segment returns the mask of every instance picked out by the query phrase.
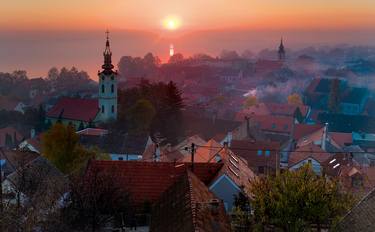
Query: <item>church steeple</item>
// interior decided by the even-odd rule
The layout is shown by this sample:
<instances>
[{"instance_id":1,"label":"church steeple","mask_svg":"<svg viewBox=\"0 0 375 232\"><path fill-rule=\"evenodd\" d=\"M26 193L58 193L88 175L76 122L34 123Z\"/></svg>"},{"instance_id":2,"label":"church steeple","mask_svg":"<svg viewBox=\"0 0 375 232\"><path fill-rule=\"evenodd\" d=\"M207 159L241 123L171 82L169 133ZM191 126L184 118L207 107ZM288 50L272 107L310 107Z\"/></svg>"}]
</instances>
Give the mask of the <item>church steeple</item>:
<instances>
[{"instance_id":1,"label":"church steeple","mask_svg":"<svg viewBox=\"0 0 375 232\"><path fill-rule=\"evenodd\" d=\"M109 32L107 31L106 41L106 45L105 49L103 53L104 59L104 63L102 67L103 70L98 72L99 78L98 100L99 116L100 120L106 122L104 121L115 120L117 117L117 71L112 70L114 67L112 63L112 53L110 47L109 36Z\"/></svg>"},{"instance_id":2,"label":"church steeple","mask_svg":"<svg viewBox=\"0 0 375 232\"><path fill-rule=\"evenodd\" d=\"M109 31L107 29L106 34L106 45L105 49L103 53L104 59L104 65L103 63L102 67L106 73L110 73L114 71L112 70L114 67L112 63L112 53L110 49L109 35Z\"/></svg>"},{"instance_id":3,"label":"church steeple","mask_svg":"<svg viewBox=\"0 0 375 232\"><path fill-rule=\"evenodd\" d=\"M279 60L283 61L284 59L285 61L285 49L283 43L283 38L281 38L281 39L278 51Z\"/></svg>"}]
</instances>

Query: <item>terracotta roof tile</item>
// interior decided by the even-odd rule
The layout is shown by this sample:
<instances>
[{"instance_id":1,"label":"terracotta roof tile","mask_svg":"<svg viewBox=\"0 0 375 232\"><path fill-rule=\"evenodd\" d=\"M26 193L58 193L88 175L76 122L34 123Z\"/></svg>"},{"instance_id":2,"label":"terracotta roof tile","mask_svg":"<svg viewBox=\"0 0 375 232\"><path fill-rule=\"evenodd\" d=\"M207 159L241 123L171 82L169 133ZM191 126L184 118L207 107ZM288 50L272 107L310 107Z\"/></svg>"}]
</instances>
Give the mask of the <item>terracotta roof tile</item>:
<instances>
[{"instance_id":1,"label":"terracotta roof tile","mask_svg":"<svg viewBox=\"0 0 375 232\"><path fill-rule=\"evenodd\" d=\"M206 185L199 180L194 174L189 171L187 171L169 188L164 192L158 202L154 206L152 212L152 218L151 231L205 231L209 232L220 231L230 231L230 224L224 208L223 202L215 198L215 197L208 189Z\"/></svg>"},{"instance_id":2,"label":"terracotta roof tile","mask_svg":"<svg viewBox=\"0 0 375 232\"><path fill-rule=\"evenodd\" d=\"M279 156L280 146L279 142L268 142L250 141L242 140L244 141L236 140L231 141L231 149L235 154L240 156L246 160L249 167L254 171L252 172L258 173L260 167L268 167L274 170L276 169L276 165L279 165L280 161L281 160L276 158Z\"/></svg>"},{"instance_id":3,"label":"terracotta roof tile","mask_svg":"<svg viewBox=\"0 0 375 232\"><path fill-rule=\"evenodd\" d=\"M291 152L289 158L289 163L288 161L289 166L292 166L310 157L322 164L324 162L328 159L332 157L332 154L324 151L318 146L312 143L309 144L305 146L302 146L298 148L293 152Z\"/></svg>"},{"instance_id":4,"label":"terracotta roof tile","mask_svg":"<svg viewBox=\"0 0 375 232\"><path fill-rule=\"evenodd\" d=\"M98 103L98 99L86 99L72 98L62 97L52 108L47 114L46 117L56 118L60 117L64 119L78 120L80 121L89 122L95 120L96 117L99 111Z\"/></svg>"},{"instance_id":5,"label":"terracotta roof tile","mask_svg":"<svg viewBox=\"0 0 375 232\"><path fill-rule=\"evenodd\" d=\"M323 125L316 125L300 124L296 124L294 130L294 132L293 136L295 140L298 140L305 136L306 136L313 133L314 132L323 128L325 126Z\"/></svg>"},{"instance_id":6,"label":"terracotta roof tile","mask_svg":"<svg viewBox=\"0 0 375 232\"><path fill-rule=\"evenodd\" d=\"M184 163L158 162L121 161L92 161L89 165L87 173L87 177L89 177L91 171L103 170L108 171L113 171L115 175L116 181L128 191L129 191L131 199L136 205L142 204L147 201L153 203L157 201L163 192L167 190L182 174L186 172L187 168L190 168L190 164ZM211 182L222 166L222 164L208 163L194 164L194 173L203 183L207 184Z\"/></svg>"}]
</instances>

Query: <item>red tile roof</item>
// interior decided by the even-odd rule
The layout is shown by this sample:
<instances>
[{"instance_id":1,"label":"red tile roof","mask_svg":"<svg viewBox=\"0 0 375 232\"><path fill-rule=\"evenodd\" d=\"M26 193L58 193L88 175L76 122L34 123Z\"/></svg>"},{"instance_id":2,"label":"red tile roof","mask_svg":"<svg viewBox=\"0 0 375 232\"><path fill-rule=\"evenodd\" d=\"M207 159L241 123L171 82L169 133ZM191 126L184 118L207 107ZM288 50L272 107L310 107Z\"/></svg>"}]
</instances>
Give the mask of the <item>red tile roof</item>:
<instances>
[{"instance_id":1,"label":"red tile roof","mask_svg":"<svg viewBox=\"0 0 375 232\"><path fill-rule=\"evenodd\" d=\"M72 98L62 97L52 108L47 114L46 117L57 118L68 119L82 121L87 122L94 121L99 111L98 103L98 99L84 99Z\"/></svg>"},{"instance_id":2,"label":"red tile roof","mask_svg":"<svg viewBox=\"0 0 375 232\"><path fill-rule=\"evenodd\" d=\"M290 153L289 159L288 163L290 167L310 157L317 161L321 164L327 160L332 157L332 154L324 151L319 146L312 143L309 144L298 148L293 152Z\"/></svg>"},{"instance_id":3,"label":"red tile roof","mask_svg":"<svg viewBox=\"0 0 375 232\"><path fill-rule=\"evenodd\" d=\"M352 133L347 133L333 132L329 132L329 134L330 138L334 140L340 147L348 146L352 144L353 142L352 137Z\"/></svg>"},{"instance_id":4,"label":"red tile roof","mask_svg":"<svg viewBox=\"0 0 375 232\"><path fill-rule=\"evenodd\" d=\"M262 131L272 132L285 133L289 134L292 130L293 125L294 123L294 119L293 117L281 116L260 116L254 115L249 119L257 123L259 129L264 130Z\"/></svg>"},{"instance_id":5,"label":"red tile roof","mask_svg":"<svg viewBox=\"0 0 375 232\"><path fill-rule=\"evenodd\" d=\"M298 107L303 117L306 117L307 113L308 113L309 107L304 105L294 105L290 104L272 103L268 103L266 104L269 110L272 115L289 116L293 116Z\"/></svg>"},{"instance_id":6,"label":"red tile roof","mask_svg":"<svg viewBox=\"0 0 375 232\"><path fill-rule=\"evenodd\" d=\"M253 171L253 172L258 173L260 167L269 167L276 171L276 165L280 165L280 159L276 158L279 156L280 148L280 144L277 142L264 142L256 141L236 140L232 140L230 149L237 155L241 156L243 158L247 161L248 165ZM261 154L258 154L258 151L261 151ZM269 154L266 154L266 151L269 151Z\"/></svg>"},{"instance_id":7,"label":"red tile roof","mask_svg":"<svg viewBox=\"0 0 375 232\"><path fill-rule=\"evenodd\" d=\"M194 174L188 171L184 175L162 194L161 198L154 206L152 212L152 216L151 231L202 231L212 232L217 231L230 231L230 224L224 208L223 202L217 199L209 190L206 185L199 180Z\"/></svg>"},{"instance_id":8,"label":"red tile roof","mask_svg":"<svg viewBox=\"0 0 375 232\"><path fill-rule=\"evenodd\" d=\"M132 202L137 205L142 204L147 201L153 203L157 201L163 192L167 190L190 167L190 164L184 163L158 162L121 161L90 161L86 175L89 178L91 170L92 171L104 170L109 172L113 170L116 181L128 191L129 191ZM223 165L224 164L210 163L196 163L194 166L194 173L203 183L207 184L211 182Z\"/></svg>"},{"instance_id":9,"label":"red tile roof","mask_svg":"<svg viewBox=\"0 0 375 232\"><path fill-rule=\"evenodd\" d=\"M301 138L321 129L325 126L323 125L316 125L300 124L296 124L294 128L294 131L293 138L296 140L302 139Z\"/></svg>"}]
</instances>

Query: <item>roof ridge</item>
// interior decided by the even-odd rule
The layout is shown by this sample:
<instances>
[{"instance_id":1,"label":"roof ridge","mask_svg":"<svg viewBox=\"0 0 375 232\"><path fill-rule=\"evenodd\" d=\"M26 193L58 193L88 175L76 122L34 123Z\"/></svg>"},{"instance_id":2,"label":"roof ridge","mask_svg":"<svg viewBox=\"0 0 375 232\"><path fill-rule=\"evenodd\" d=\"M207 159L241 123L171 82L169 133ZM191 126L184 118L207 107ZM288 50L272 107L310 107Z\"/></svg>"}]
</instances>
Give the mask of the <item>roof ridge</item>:
<instances>
[{"instance_id":1,"label":"roof ridge","mask_svg":"<svg viewBox=\"0 0 375 232\"><path fill-rule=\"evenodd\" d=\"M197 216L196 210L197 204L195 197L193 193L192 179L191 176L192 173L187 169L186 170L187 179L188 183L189 191L189 195L190 201L189 199L191 211L192 217L192 223L194 228L194 232L197 225L197 220L196 216Z\"/></svg>"}]
</instances>

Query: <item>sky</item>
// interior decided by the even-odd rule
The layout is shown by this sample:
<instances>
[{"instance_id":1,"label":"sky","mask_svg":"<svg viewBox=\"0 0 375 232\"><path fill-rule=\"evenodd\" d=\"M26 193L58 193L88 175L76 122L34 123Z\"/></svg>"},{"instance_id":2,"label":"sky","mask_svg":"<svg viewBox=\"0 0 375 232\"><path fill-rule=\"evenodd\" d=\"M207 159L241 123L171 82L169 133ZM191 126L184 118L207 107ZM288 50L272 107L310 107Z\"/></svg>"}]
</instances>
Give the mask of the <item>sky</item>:
<instances>
[{"instance_id":1,"label":"sky","mask_svg":"<svg viewBox=\"0 0 375 232\"><path fill-rule=\"evenodd\" d=\"M277 47L281 37L284 37L286 47L292 49L308 46L345 43L356 45L375 45L375 0L191 0L187 1L157 0L68 0L61 1L40 0L15 0L2 2L0 9L0 72L24 69L32 76L44 76L50 67L74 66L88 71L93 79L102 61L101 54L104 48L104 31L109 28L115 63L124 55L141 56L150 51L165 60L168 56L169 43L173 43L176 51L188 55L201 52L217 56L224 49L234 49L240 52L247 49L258 51L264 48L273 49ZM177 26L171 31L166 27L168 19L174 19Z\"/></svg>"},{"instance_id":2,"label":"sky","mask_svg":"<svg viewBox=\"0 0 375 232\"><path fill-rule=\"evenodd\" d=\"M100 29L106 27L113 29L160 30L162 20L170 15L181 18L181 29L190 30L222 29L226 28L269 29L287 29L296 28L301 29L324 28L375 28L375 0L369 0L187 0L183 1L173 0L68 0L61 1L41 0L15 0L13 1L3 1L0 10L0 28L33 30L34 29Z\"/></svg>"}]
</instances>

